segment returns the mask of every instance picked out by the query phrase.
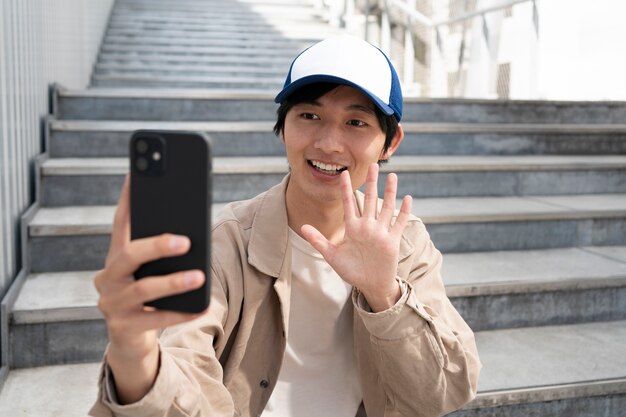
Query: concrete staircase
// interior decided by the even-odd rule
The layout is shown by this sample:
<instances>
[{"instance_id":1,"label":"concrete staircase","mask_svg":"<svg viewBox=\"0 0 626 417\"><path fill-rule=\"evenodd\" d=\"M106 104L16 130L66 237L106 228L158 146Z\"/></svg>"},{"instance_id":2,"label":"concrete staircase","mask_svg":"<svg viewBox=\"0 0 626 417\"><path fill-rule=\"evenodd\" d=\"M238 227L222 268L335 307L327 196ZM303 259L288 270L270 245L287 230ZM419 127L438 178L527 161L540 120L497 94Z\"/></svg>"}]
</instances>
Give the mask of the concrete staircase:
<instances>
[{"instance_id":1,"label":"concrete staircase","mask_svg":"<svg viewBox=\"0 0 626 417\"><path fill-rule=\"evenodd\" d=\"M513 102L406 99L404 123L407 138L384 170L399 172L401 192L417 196L413 211L425 221L436 245L444 252L444 278L450 298L475 331L483 364L478 398L455 416L537 415L626 416L626 189L626 103ZM114 206L127 166L127 143L131 130L152 128L205 131L214 139L216 209L228 201L250 197L277 183L287 171L282 144L271 132L276 107L271 100L283 79L290 59L300 47L337 31L324 25L305 0L185 0L181 2L118 0L93 77L93 88L82 91L54 89L54 113L48 122L47 153L38 161L38 205L25 217L31 274L12 288L8 304L11 372L0 394L0 416L84 416L95 397L98 366L106 341L106 328L97 309L92 277L101 266L108 243Z\"/></svg>"}]
</instances>

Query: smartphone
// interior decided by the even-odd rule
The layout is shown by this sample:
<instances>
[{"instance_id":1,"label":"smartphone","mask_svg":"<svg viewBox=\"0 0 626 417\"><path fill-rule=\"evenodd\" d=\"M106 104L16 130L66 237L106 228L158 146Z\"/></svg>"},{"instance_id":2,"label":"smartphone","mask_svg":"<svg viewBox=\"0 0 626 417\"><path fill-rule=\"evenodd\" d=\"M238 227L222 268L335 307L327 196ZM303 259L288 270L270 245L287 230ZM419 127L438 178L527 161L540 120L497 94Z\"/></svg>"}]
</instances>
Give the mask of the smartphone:
<instances>
[{"instance_id":1,"label":"smartphone","mask_svg":"<svg viewBox=\"0 0 626 417\"><path fill-rule=\"evenodd\" d=\"M192 241L189 252L181 256L164 258L144 264L134 273L135 279L169 274L179 271L198 269L204 272L206 279L203 287L184 293L151 301L145 304L160 309L194 313L203 311L208 307L210 300L210 242L212 179L212 161L211 142L205 134L197 132L157 131L140 130L133 133L130 140L130 208L131 240L169 233L187 236Z\"/></svg>"}]
</instances>

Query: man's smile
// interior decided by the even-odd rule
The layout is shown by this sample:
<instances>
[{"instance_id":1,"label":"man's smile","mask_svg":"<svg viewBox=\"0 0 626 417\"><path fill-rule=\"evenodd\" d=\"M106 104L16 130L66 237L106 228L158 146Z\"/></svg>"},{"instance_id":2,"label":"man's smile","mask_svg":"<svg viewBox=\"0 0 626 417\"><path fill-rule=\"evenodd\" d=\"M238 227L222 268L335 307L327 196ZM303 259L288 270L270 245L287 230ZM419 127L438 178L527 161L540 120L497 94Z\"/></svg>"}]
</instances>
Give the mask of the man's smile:
<instances>
[{"instance_id":1,"label":"man's smile","mask_svg":"<svg viewBox=\"0 0 626 417\"><path fill-rule=\"evenodd\" d=\"M313 167L317 170L326 174L333 175L338 175L342 172L348 168L341 165L329 164L314 160L307 160L308 164Z\"/></svg>"}]
</instances>

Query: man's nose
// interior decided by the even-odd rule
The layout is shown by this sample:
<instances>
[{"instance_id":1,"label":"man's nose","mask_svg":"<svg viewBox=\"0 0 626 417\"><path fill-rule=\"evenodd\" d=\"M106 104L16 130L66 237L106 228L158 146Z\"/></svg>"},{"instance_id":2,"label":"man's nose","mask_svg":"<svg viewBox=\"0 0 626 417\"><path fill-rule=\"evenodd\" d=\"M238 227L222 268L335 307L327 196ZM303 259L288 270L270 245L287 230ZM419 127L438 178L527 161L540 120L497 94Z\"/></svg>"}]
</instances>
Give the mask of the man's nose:
<instances>
[{"instance_id":1,"label":"man's nose","mask_svg":"<svg viewBox=\"0 0 626 417\"><path fill-rule=\"evenodd\" d=\"M333 123L327 123L322 125L317 132L314 147L326 153L334 153L343 151L343 143L341 127Z\"/></svg>"}]
</instances>

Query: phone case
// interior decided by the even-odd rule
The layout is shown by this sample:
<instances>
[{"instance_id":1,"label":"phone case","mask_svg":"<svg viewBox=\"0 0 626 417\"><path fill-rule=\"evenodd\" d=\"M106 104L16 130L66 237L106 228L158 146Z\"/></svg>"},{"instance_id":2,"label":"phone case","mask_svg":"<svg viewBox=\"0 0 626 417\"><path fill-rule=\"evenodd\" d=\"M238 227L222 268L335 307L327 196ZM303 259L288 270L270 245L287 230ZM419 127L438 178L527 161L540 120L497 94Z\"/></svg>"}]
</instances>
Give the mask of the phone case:
<instances>
[{"instance_id":1,"label":"phone case","mask_svg":"<svg viewBox=\"0 0 626 417\"><path fill-rule=\"evenodd\" d=\"M196 269L203 270L207 279L203 287L189 292L152 301L145 304L161 309L188 312L200 312L208 307L210 299L210 243L212 175L211 145L207 136L201 133L187 132L148 131L135 131L130 140L131 190L131 240L167 233L189 236L191 243L191 250L183 256L163 258L143 265L134 273L135 279L168 274L178 271Z\"/></svg>"}]
</instances>

